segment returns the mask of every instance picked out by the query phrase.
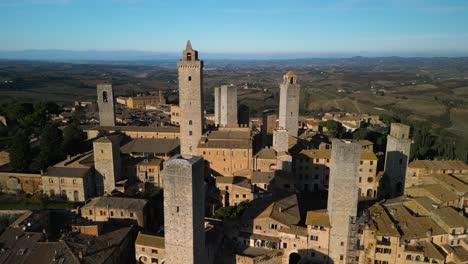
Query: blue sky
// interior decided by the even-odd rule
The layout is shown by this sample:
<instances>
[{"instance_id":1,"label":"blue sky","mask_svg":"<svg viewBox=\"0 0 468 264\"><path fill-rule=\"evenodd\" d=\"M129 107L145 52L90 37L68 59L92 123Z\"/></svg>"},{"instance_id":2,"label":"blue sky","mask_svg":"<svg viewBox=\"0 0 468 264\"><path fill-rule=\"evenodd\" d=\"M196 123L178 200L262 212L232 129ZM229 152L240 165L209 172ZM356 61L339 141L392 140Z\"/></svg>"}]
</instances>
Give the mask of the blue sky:
<instances>
[{"instance_id":1,"label":"blue sky","mask_svg":"<svg viewBox=\"0 0 468 264\"><path fill-rule=\"evenodd\" d=\"M47 49L82 50L134 50L164 52L179 52L184 46L187 39L191 40L195 49L208 53L330 53L400 55L416 53L468 55L468 0L328 0L324 1L306 0L194 0L190 1L172 0L0 0L0 50Z\"/></svg>"}]
</instances>

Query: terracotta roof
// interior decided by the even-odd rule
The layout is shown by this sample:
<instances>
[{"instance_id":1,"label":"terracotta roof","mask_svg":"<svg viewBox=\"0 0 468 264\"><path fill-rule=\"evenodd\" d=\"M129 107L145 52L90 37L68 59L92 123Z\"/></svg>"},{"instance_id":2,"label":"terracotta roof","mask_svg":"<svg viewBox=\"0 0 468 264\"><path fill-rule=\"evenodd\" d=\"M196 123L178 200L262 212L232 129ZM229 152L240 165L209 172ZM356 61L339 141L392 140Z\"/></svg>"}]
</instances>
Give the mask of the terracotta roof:
<instances>
[{"instance_id":1,"label":"terracotta roof","mask_svg":"<svg viewBox=\"0 0 468 264\"><path fill-rule=\"evenodd\" d=\"M81 208L95 207L99 208L120 209L132 209L142 211L148 202L144 199L131 198L125 197L106 196L102 196L93 199L88 203Z\"/></svg>"},{"instance_id":2,"label":"terracotta roof","mask_svg":"<svg viewBox=\"0 0 468 264\"><path fill-rule=\"evenodd\" d=\"M363 146L374 145L374 143L368 140L359 140L360 145Z\"/></svg>"},{"instance_id":3,"label":"terracotta roof","mask_svg":"<svg viewBox=\"0 0 468 264\"><path fill-rule=\"evenodd\" d=\"M292 71L288 71L286 74L287 77L297 77L297 75Z\"/></svg>"},{"instance_id":4,"label":"terracotta roof","mask_svg":"<svg viewBox=\"0 0 468 264\"><path fill-rule=\"evenodd\" d=\"M464 193L468 192L468 184L456 178L451 175L445 174L434 174L429 176L430 177L431 177L446 187L458 193Z\"/></svg>"},{"instance_id":5,"label":"terracotta roof","mask_svg":"<svg viewBox=\"0 0 468 264\"><path fill-rule=\"evenodd\" d=\"M432 170L468 170L468 165L463 162L464 161L456 160L417 160L410 162L408 166L411 168L427 169Z\"/></svg>"},{"instance_id":6,"label":"terracotta roof","mask_svg":"<svg viewBox=\"0 0 468 264\"><path fill-rule=\"evenodd\" d=\"M311 226L318 226L331 227L331 226L328 213L327 210L318 210L316 211L309 211L307 212L306 221L306 225Z\"/></svg>"},{"instance_id":7,"label":"terracotta roof","mask_svg":"<svg viewBox=\"0 0 468 264\"><path fill-rule=\"evenodd\" d=\"M252 172L251 177L252 184L253 183L267 183L271 182L274 178L275 176L275 172Z\"/></svg>"},{"instance_id":8,"label":"terracotta roof","mask_svg":"<svg viewBox=\"0 0 468 264\"><path fill-rule=\"evenodd\" d=\"M58 167L49 167L43 174L43 176L62 177L72 177L81 178L86 176L91 169L92 168L78 168Z\"/></svg>"},{"instance_id":9,"label":"terracotta roof","mask_svg":"<svg viewBox=\"0 0 468 264\"><path fill-rule=\"evenodd\" d=\"M462 213L462 215L453 208L451 207L445 207L437 209L433 211L436 217L439 220L451 228L463 227L464 229L468 229L468 220Z\"/></svg>"},{"instance_id":10,"label":"terracotta roof","mask_svg":"<svg viewBox=\"0 0 468 264\"><path fill-rule=\"evenodd\" d=\"M176 151L180 146L180 139L168 139L146 138L137 138L129 141L128 143L121 147L121 153L154 153L165 154Z\"/></svg>"},{"instance_id":11,"label":"terracotta roof","mask_svg":"<svg viewBox=\"0 0 468 264\"><path fill-rule=\"evenodd\" d=\"M102 130L103 131L118 131L127 132L125 131L132 132L150 132L171 133L177 133L181 132L179 127L167 126L157 127L151 126L94 126L92 127L84 127L83 130L86 131Z\"/></svg>"},{"instance_id":12,"label":"terracotta roof","mask_svg":"<svg viewBox=\"0 0 468 264\"><path fill-rule=\"evenodd\" d=\"M370 215L372 219L372 224L375 228L377 232L378 235L382 235L396 237L400 237L400 233L398 231L396 227L383 207L379 204L376 204L369 208Z\"/></svg>"},{"instance_id":13,"label":"terracotta roof","mask_svg":"<svg viewBox=\"0 0 468 264\"><path fill-rule=\"evenodd\" d=\"M259 159L272 159L276 160L276 151L272 148L264 148L260 150L256 155Z\"/></svg>"},{"instance_id":14,"label":"terracotta roof","mask_svg":"<svg viewBox=\"0 0 468 264\"><path fill-rule=\"evenodd\" d=\"M276 196L272 197L268 197L261 199L255 199L247 209L242 217L243 221L251 221L255 218L270 218L279 222L285 225L289 226L298 224L300 220L300 215L297 198L296 194L282 194L280 197Z\"/></svg>"},{"instance_id":15,"label":"terracotta roof","mask_svg":"<svg viewBox=\"0 0 468 264\"><path fill-rule=\"evenodd\" d=\"M155 248L164 249L165 247L165 241L164 237L146 234L140 233L139 232L135 242L135 245L144 246Z\"/></svg>"},{"instance_id":16,"label":"terracotta roof","mask_svg":"<svg viewBox=\"0 0 468 264\"><path fill-rule=\"evenodd\" d=\"M299 153L313 159L317 158L320 159L330 159L331 157L331 149L312 149L308 150L303 150ZM369 152L363 151L361 151L360 158L362 160L377 160L377 157L374 152L368 151Z\"/></svg>"},{"instance_id":17,"label":"terracotta roof","mask_svg":"<svg viewBox=\"0 0 468 264\"><path fill-rule=\"evenodd\" d=\"M250 180L244 177L239 176L229 177L218 176L217 178L216 176L216 183L219 184L230 184L234 185L247 189L251 189L252 185L251 186Z\"/></svg>"},{"instance_id":18,"label":"terracotta roof","mask_svg":"<svg viewBox=\"0 0 468 264\"><path fill-rule=\"evenodd\" d=\"M423 185L410 187L406 189L407 194L411 196L417 197L426 196L430 198L435 202L440 203L444 203L456 200L460 197L453 192L442 185L440 184L430 184L428 185Z\"/></svg>"},{"instance_id":19,"label":"terracotta roof","mask_svg":"<svg viewBox=\"0 0 468 264\"><path fill-rule=\"evenodd\" d=\"M302 236L308 236L307 229L308 228L300 226L294 225L292 225L288 228L281 227L279 231L285 233L297 235Z\"/></svg>"}]
</instances>

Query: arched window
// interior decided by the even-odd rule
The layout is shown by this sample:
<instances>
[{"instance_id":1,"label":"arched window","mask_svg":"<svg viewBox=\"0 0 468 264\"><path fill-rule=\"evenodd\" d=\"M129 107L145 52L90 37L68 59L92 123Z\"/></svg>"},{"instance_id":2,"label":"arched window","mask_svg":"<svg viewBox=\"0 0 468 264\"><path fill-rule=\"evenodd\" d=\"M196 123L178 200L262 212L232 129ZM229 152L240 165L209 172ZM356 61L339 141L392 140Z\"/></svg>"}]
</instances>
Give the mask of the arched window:
<instances>
[{"instance_id":1,"label":"arched window","mask_svg":"<svg viewBox=\"0 0 468 264\"><path fill-rule=\"evenodd\" d=\"M191 53L187 53L187 60L190 61L191 61L192 56Z\"/></svg>"},{"instance_id":2,"label":"arched window","mask_svg":"<svg viewBox=\"0 0 468 264\"><path fill-rule=\"evenodd\" d=\"M191 81L192 80L191 76L188 76L188 81Z\"/></svg>"},{"instance_id":3,"label":"arched window","mask_svg":"<svg viewBox=\"0 0 468 264\"><path fill-rule=\"evenodd\" d=\"M421 255L420 257L419 255L415 257L416 262L417 261L421 261Z\"/></svg>"},{"instance_id":4,"label":"arched window","mask_svg":"<svg viewBox=\"0 0 468 264\"><path fill-rule=\"evenodd\" d=\"M373 195L373 189L371 188L370 187L367 191L367 195L368 197L372 197Z\"/></svg>"},{"instance_id":5,"label":"arched window","mask_svg":"<svg viewBox=\"0 0 468 264\"><path fill-rule=\"evenodd\" d=\"M79 199L78 195L78 191L74 191L74 201L78 201Z\"/></svg>"},{"instance_id":6,"label":"arched window","mask_svg":"<svg viewBox=\"0 0 468 264\"><path fill-rule=\"evenodd\" d=\"M62 190L62 198L66 198L65 199L67 198L66 190Z\"/></svg>"},{"instance_id":7,"label":"arched window","mask_svg":"<svg viewBox=\"0 0 468 264\"><path fill-rule=\"evenodd\" d=\"M289 80L290 84L293 84L293 79L295 78L291 77Z\"/></svg>"},{"instance_id":8,"label":"arched window","mask_svg":"<svg viewBox=\"0 0 468 264\"><path fill-rule=\"evenodd\" d=\"M102 94L102 98L103 102L106 102L107 104L108 100L108 96L107 91L103 91Z\"/></svg>"},{"instance_id":9,"label":"arched window","mask_svg":"<svg viewBox=\"0 0 468 264\"><path fill-rule=\"evenodd\" d=\"M413 260L413 259L412 255L407 255L406 258L406 260Z\"/></svg>"}]
</instances>

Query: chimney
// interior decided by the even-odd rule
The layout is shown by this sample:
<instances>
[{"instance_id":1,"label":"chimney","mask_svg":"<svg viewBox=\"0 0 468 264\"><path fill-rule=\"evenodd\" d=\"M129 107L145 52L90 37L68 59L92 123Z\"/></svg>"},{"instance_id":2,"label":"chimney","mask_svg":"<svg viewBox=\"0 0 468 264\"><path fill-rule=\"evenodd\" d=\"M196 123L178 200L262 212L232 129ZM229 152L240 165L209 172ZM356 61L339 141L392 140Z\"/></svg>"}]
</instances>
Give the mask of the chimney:
<instances>
[{"instance_id":1,"label":"chimney","mask_svg":"<svg viewBox=\"0 0 468 264\"><path fill-rule=\"evenodd\" d=\"M71 155L67 155L67 160L71 160Z\"/></svg>"},{"instance_id":2,"label":"chimney","mask_svg":"<svg viewBox=\"0 0 468 264\"><path fill-rule=\"evenodd\" d=\"M279 207L278 210L279 213L282 213L282 207Z\"/></svg>"}]
</instances>

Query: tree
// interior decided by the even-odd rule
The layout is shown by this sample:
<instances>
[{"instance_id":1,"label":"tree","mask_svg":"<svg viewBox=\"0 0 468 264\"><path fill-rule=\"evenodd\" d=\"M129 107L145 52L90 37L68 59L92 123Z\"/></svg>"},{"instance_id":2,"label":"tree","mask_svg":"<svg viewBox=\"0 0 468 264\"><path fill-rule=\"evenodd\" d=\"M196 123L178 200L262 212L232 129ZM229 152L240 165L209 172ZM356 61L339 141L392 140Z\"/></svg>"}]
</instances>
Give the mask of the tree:
<instances>
[{"instance_id":1,"label":"tree","mask_svg":"<svg viewBox=\"0 0 468 264\"><path fill-rule=\"evenodd\" d=\"M61 146L62 142L62 133L55 125L49 124L42 129L40 136L40 151L33 163L33 169L37 171L44 169L48 166L55 163L59 161L64 157L63 152L61 148L57 148L57 146Z\"/></svg>"},{"instance_id":2,"label":"tree","mask_svg":"<svg viewBox=\"0 0 468 264\"><path fill-rule=\"evenodd\" d=\"M24 130L18 130L12 141L8 151L10 155L10 163L14 171L19 172L29 172L29 166L31 162L32 158L30 144L30 135Z\"/></svg>"},{"instance_id":3,"label":"tree","mask_svg":"<svg viewBox=\"0 0 468 264\"><path fill-rule=\"evenodd\" d=\"M63 132L63 136L62 149L65 154L68 154L73 155L81 152L82 148L82 143L86 138L85 134L76 122L72 122L65 128Z\"/></svg>"},{"instance_id":4,"label":"tree","mask_svg":"<svg viewBox=\"0 0 468 264\"><path fill-rule=\"evenodd\" d=\"M360 128L362 129L357 129L357 130L353 132L352 137L353 135L353 139L357 139L362 140L367 139L368 135L368 133L367 129L364 129Z\"/></svg>"}]
</instances>

